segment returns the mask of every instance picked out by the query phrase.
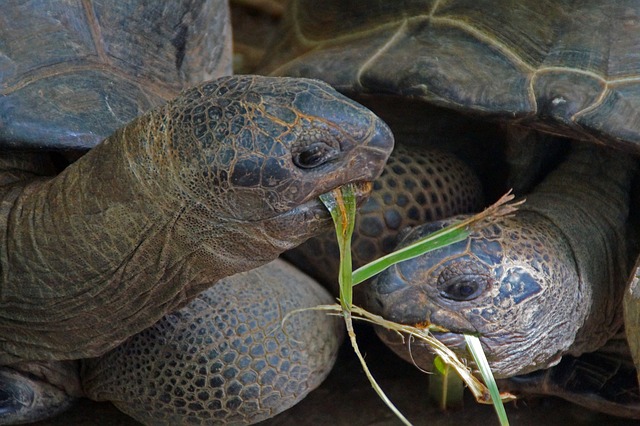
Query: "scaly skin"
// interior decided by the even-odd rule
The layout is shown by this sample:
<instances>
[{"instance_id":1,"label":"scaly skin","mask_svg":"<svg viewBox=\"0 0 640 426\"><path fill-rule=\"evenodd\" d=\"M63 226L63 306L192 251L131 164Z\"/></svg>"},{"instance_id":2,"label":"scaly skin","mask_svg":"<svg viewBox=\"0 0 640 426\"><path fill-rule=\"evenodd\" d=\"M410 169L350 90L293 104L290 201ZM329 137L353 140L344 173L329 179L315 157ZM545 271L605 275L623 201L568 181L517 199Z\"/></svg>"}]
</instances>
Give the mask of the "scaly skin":
<instances>
[{"instance_id":1,"label":"scaly skin","mask_svg":"<svg viewBox=\"0 0 640 426\"><path fill-rule=\"evenodd\" d=\"M91 399L112 401L118 408L145 424L162 425L191 424L251 424L271 417L295 404L322 382L334 364L343 330L339 318L312 311L294 313L283 322L287 312L332 303L332 297L315 281L282 260L277 260L253 270L226 278L202 293L181 310L166 316L152 327L134 336L115 349L100 357L83 361L83 388Z\"/></svg>"},{"instance_id":2,"label":"scaly skin","mask_svg":"<svg viewBox=\"0 0 640 426\"><path fill-rule=\"evenodd\" d=\"M235 76L207 83L183 93L179 98L143 116L117 132L55 178L19 182L2 187L0 258L2 276L0 286L0 365L23 360L75 359L100 355L160 319L165 313L175 311L207 286L221 278L263 264L329 225L329 218L316 197L349 181L372 180L379 175L394 142L388 128L372 113L317 81Z\"/></svg>"},{"instance_id":3,"label":"scaly skin","mask_svg":"<svg viewBox=\"0 0 640 426\"><path fill-rule=\"evenodd\" d=\"M635 161L627 155L576 143L569 158L527 197L527 201L513 217L503 218L494 225L472 233L468 239L395 266L384 272L368 293L370 308L390 319L405 323L423 323L428 321L453 331L440 336L443 340L465 350L461 332L479 334L493 372L498 377L508 377L555 365L564 354L578 355L598 349L618 330L622 322L621 300L629 270L629 255L625 242L631 176L635 169ZM423 362L422 357L431 358L414 341L410 352L391 335L382 335L404 357ZM400 244L406 244L443 226L443 221L414 229Z\"/></svg>"},{"instance_id":4,"label":"scaly skin","mask_svg":"<svg viewBox=\"0 0 640 426\"><path fill-rule=\"evenodd\" d=\"M525 375L499 381L498 386L502 392L508 392L517 396L526 395L553 395L596 411L619 417L640 419L640 390L638 386L636 370L624 333L623 331L596 352L585 353L579 357L565 356L560 363L552 368L538 371Z\"/></svg>"}]
</instances>

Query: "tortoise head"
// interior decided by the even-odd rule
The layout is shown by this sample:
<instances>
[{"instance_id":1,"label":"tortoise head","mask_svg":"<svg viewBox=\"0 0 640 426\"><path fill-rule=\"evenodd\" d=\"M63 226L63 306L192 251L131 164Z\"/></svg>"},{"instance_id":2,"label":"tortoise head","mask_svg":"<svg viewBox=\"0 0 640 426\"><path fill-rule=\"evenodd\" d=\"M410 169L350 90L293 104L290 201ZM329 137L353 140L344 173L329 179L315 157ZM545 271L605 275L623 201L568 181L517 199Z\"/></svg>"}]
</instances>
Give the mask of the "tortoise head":
<instances>
[{"instance_id":1,"label":"tortoise head","mask_svg":"<svg viewBox=\"0 0 640 426\"><path fill-rule=\"evenodd\" d=\"M317 231L313 223L327 222L329 216L317 198L321 194L350 182L372 181L380 174L393 146L393 137L388 127L369 110L341 95L325 83L316 80L251 76L233 76L206 83L185 92L154 116L155 124L141 128L155 128L155 134L146 135L155 164L166 170L165 184L174 186L177 197L181 202L198 206L218 222L227 221L237 223L276 221L270 228L285 236L294 234L299 224L302 241Z\"/></svg>"},{"instance_id":2,"label":"tortoise head","mask_svg":"<svg viewBox=\"0 0 640 426\"><path fill-rule=\"evenodd\" d=\"M496 377L507 377L555 365L572 344L585 313L578 296L582 290L570 248L560 231L543 217L522 210L516 216L501 219L498 223L474 232L465 240L393 266L381 274L367 290L369 308L394 321L407 324L433 324L443 327L450 332L434 334L458 353L467 355L463 333L478 335ZM379 330L379 336L404 359L415 361L428 368L433 357L426 347L415 341L405 345L394 335ZM412 229L399 244L404 246L451 223L448 219Z\"/></svg>"}]
</instances>

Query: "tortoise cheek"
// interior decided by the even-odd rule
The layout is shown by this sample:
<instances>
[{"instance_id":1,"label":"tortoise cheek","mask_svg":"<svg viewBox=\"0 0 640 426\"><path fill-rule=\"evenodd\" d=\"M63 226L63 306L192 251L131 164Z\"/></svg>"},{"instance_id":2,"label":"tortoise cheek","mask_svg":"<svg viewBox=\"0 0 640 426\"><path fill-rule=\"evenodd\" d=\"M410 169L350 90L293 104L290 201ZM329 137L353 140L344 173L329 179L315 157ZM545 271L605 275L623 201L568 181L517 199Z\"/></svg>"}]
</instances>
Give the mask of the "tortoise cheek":
<instances>
[{"instance_id":1,"label":"tortoise cheek","mask_svg":"<svg viewBox=\"0 0 640 426\"><path fill-rule=\"evenodd\" d=\"M261 171L264 165L261 158L255 157L257 158L252 158L240 160L234 166L230 178L231 184L235 187L255 187L259 185L261 178Z\"/></svg>"},{"instance_id":2,"label":"tortoise cheek","mask_svg":"<svg viewBox=\"0 0 640 426\"><path fill-rule=\"evenodd\" d=\"M542 291L542 287L536 278L531 275L531 273L520 268L515 268L507 272L509 273L502 279L502 285L500 291L501 296L511 298L515 304L531 299Z\"/></svg>"}]
</instances>

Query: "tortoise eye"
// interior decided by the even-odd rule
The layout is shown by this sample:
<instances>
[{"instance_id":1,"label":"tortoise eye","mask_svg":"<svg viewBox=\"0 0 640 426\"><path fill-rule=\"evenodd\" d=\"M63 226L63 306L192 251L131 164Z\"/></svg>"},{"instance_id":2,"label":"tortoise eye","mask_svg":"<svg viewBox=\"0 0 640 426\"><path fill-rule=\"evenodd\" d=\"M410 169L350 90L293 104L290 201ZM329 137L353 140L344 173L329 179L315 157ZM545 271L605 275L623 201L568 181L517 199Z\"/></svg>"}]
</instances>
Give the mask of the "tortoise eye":
<instances>
[{"instance_id":1,"label":"tortoise eye","mask_svg":"<svg viewBox=\"0 0 640 426\"><path fill-rule=\"evenodd\" d=\"M482 292L483 288L478 281L478 280L471 276L466 276L459 276L440 284L438 287L442 297L456 301L467 301L472 300L479 296Z\"/></svg>"},{"instance_id":2,"label":"tortoise eye","mask_svg":"<svg viewBox=\"0 0 640 426\"><path fill-rule=\"evenodd\" d=\"M334 158L338 154L338 150L322 142L316 142L306 147L301 151L293 155L293 161L299 168L307 169L314 168L319 166Z\"/></svg>"}]
</instances>

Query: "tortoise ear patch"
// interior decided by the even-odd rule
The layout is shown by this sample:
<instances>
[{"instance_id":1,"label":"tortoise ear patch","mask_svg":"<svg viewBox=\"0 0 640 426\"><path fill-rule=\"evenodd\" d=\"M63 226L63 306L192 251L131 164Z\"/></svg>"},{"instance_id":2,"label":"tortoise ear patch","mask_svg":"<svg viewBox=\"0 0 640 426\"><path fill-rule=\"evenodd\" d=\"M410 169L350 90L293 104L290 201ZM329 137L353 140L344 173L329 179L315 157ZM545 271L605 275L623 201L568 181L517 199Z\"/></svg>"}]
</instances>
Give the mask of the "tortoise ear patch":
<instances>
[{"instance_id":1,"label":"tortoise ear patch","mask_svg":"<svg viewBox=\"0 0 640 426\"><path fill-rule=\"evenodd\" d=\"M500 292L501 297L510 297L516 305L541 292L542 286L538 283L536 279L527 272L520 269L516 269L508 272L502 281Z\"/></svg>"}]
</instances>

